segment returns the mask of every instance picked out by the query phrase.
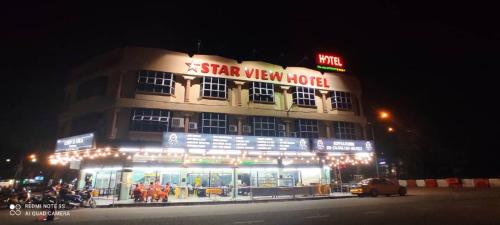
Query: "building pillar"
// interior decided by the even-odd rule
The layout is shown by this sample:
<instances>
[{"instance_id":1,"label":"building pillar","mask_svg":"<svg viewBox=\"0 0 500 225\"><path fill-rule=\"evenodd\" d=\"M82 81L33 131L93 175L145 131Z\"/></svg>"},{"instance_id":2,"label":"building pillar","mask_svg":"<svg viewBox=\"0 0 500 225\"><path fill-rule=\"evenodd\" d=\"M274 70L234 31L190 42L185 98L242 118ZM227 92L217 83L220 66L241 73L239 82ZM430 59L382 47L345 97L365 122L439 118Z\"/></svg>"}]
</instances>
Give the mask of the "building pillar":
<instances>
[{"instance_id":1,"label":"building pillar","mask_svg":"<svg viewBox=\"0 0 500 225\"><path fill-rule=\"evenodd\" d=\"M189 124L191 115L190 113L186 113L185 115L184 113L184 133L189 133Z\"/></svg>"},{"instance_id":2,"label":"building pillar","mask_svg":"<svg viewBox=\"0 0 500 225\"><path fill-rule=\"evenodd\" d=\"M291 128L291 126L292 120L286 119L281 121L285 124L285 130L286 136L290 136Z\"/></svg>"},{"instance_id":3,"label":"building pillar","mask_svg":"<svg viewBox=\"0 0 500 225\"><path fill-rule=\"evenodd\" d=\"M183 77L185 80L186 81L185 86L185 95L184 102L189 102L190 100L189 95L190 97L191 81L192 80L196 79L195 78L195 76L191 76L185 75Z\"/></svg>"},{"instance_id":4,"label":"building pillar","mask_svg":"<svg viewBox=\"0 0 500 225\"><path fill-rule=\"evenodd\" d=\"M320 93L322 98L322 102L323 112L326 113L328 112L327 101L326 94L328 94L328 91L324 90L319 90Z\"/></svg>"},{"instance_id":5,"label":"building pillar","mask_svg":"<svg viewBox=\"0 0 500 225\"><path fill-rule=\"evenodd\" d=\"M112 123L110 129L109 138L111 139L115 139L116 137L117 132L117 128L116 127L118 114L120 110L115 108L112 113Z\"/></svg>"},{"instance_id":6,"label":"building pillar","mask_svg":"<svg viewBox=\"0 0 500 225\"><path fill-rule=\"evenodd\" d=\"M243 133L243 117L238 117L237 120L237 131L238 135L242 135Z\"/></svg>"},{"instance_id":7,"label":"building pillar","mask_svg":"<svg viewBox=\"0 0 500 225\"><path fill-rule=\"evenodd\" d=\"M233 188L232 197L234 200L237 196L238 191L237 188L237 182L238 184L237 180L238 176L237 178L237 168L235 167L233 167L232 175L233 179L232 178L233 182Z\"/></svg>"},{"instance_id":8,"label":"building pillar","mask_svg":"<svg viewBox=\"0 0 500 225\"><path fill-rule=\"evenodd\" d=\"M122 86L123 80L123 75L125 72L126 71L121 71L119 76L117 88L115 98L118 99L121 97Z\"/></svg>"},{"instance_id":9,"label":"building pillar","mask_svg":"<svg viewBox=\"0 0 500 225\"><path fill-rule=\"evenodd\" d=\"M283 97L284 103L284 110L287 110L288 111L291 106L291 104L289 107L288 103L288 91L290 88L290 86L280 86L280 87L282 90Z\"/></svg>"},{"instance_id":10,"label":"building pillar","mask_svg":"<svg viewBox=\"0 0 500 225\"><path fill-rule=\"evenodd\" d=\"M128 200L130 195L130 188L132 184L131 180L132 174L132 170L130 169L123 169L121 172L121 182L119 196L119 200Z\"/></svg>"},{"instance_id":11,"label":"building pillar","mask_svg":"<svg viewBox=\"0 0 500 225\"><path fill-rule=\"evenodd\" d=\"M86 172L82 169L80 169L79 174L80 172L79 177L79 179L77 185L77 189L82 190L85 184L85 178Z\"/></svg>"},{"instance_id":12,"label":"building pillar","mask_svg":"<svg viewBox=\"0 0 500 225\"><path fill-rule=\"evenodd\" d=\"M242 85L246 84L245 83L244 81L234 81L235 85L237 86L236 97L236 105L238 106L242 106Z\"/></svg>"},{"instance_id":13,"label":"building pillar","mask_svg":"<svg viewBox=\"0 0 500 225\"><path fill-rule=\"evenodd\" d=\"M326 121L322 122L324 123L326 130L326 136L327 138L331 138L333 137L332 132L332 128L331 121Z\"/></svg>"}]
</instances>

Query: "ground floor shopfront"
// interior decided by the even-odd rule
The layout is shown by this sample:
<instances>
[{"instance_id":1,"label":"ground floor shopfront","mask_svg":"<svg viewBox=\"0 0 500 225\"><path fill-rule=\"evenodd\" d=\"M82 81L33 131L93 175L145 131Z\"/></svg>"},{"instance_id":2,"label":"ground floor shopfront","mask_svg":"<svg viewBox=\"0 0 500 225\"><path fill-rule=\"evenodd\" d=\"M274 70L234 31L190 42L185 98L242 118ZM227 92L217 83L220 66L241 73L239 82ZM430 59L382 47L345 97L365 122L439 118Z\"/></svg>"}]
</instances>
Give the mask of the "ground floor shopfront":
<instances>
[{"instance_id":1,"label":"ground floor shopfront","mask_svg":"<svg viewBox=\"0 0 500 225\"><path fill-rule=\"evenodd\" d=\"M121 167L84 168L80 172L79 187L82 188L86 182L90 182L100 196L112 196L117 195L120 200L132 198L132 192L136 185L143 185L147 190L153 185L159 185L163 191L168 183L171 190L168 196L172 199L189 199L218 198L222 197L233 198L268 196L316 195L327 194L331 191L327 187L330 183L330 170L328 166L290 167L228 167L213 165L209 167L201 165L195 165L187 167L162 166L148 167L141 166Z\"/></svg>"}]
</instances>

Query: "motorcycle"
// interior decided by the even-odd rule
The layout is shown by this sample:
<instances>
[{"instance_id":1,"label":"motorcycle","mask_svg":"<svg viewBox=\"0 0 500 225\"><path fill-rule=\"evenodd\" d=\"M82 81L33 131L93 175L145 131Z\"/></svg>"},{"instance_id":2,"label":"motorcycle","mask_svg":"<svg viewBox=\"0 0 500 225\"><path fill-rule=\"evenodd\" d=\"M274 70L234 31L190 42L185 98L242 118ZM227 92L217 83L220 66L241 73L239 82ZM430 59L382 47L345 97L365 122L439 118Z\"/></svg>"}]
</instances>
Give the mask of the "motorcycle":
<instances>
[{"instance_id":1,"label":"motorcycle","mask_svg":"<svg viewBox=\"0 0 500 225\"><path fill-rule=\"evenodd\" d=\"M85 207L96 208L96 202L94 198L92 196L92 190L81 190L83 191L78 191L76 194L80 196L82 200L81 206Z\"/></svg>"}]
</instances>

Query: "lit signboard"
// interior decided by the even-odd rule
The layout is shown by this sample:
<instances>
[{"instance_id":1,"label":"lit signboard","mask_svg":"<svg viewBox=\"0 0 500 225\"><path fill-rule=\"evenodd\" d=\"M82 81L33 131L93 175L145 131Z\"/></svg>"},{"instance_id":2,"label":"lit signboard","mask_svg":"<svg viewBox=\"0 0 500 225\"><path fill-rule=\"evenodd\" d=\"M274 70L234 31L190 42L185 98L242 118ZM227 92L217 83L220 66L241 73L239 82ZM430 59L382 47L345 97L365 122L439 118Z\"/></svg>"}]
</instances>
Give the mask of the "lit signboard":
<instances>
[{"instance_id":1,"label":"lit signboard","mask_svg":"<svg viewBox=\"0 0 500 225\"><path fill-rule=\"evenodd\" d=\"M56 145L56 152L67 151L75 150L88 149L93 148L94 144L94 133L89 133L85 134L69 137L58 139Z\"/></svg>"},{"instance_id":2,"label":"lit signboard","mask_svg":"<svg viewBox=\"0 0 500 225\"><path fill-rule=\"evenodd\" d=\"M332 152L347 153L366 152L370 152L374 151L374 146L372 141L356 140L347 140L325 139L313 139L312 145L312 149L319 152Z\"/></svg>"},{"instance_id":3,"label":"lit signboard","mask_svg":"<svg viewBox=\"0 0 500 225\"><path fill-rule=\"evenodd\" d=\"M304 138L272 137L247 136L229 135L205 134L180 133L170 132L165 132L163 135L163 141L162 146L165 148L182 148L193 149L216 150L240 150L275 151L310 151L309 144L309 140Z\"/></svg>"},{"instance_id":4,"label":"lit signboard","mask_svg":"<svg viewBox=\"0 0 500 225\"><path fill-rule=\"evenodd\" d=\"M343 60L338 56L328 53L319 53L317 54L316 55L316 60L317 68L319 69L333 71L340 72L344 72L346 71L344 65Z\"/></svg>"}]
</instances>

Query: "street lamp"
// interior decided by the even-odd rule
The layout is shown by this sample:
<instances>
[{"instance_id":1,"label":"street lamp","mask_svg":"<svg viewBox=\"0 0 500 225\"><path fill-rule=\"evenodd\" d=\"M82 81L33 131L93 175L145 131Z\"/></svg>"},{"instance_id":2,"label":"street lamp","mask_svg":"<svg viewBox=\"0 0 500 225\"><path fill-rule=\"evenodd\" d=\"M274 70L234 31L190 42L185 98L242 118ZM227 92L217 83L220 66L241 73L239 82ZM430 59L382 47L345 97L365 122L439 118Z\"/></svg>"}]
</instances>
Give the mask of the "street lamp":
<instances>
[{"instance_id":1,"label":"street lamp","mask_svg":"<svg viewBox=\"0 0 500 225\"><path fill-rule=\"evenodd\" d=\"M379 111L379 118L383 120L389 119L390 117L390 113L386 111Z\"/></svg>"},{"instance_id":2,"label":"street lamp","mask_svg":"<svg viewBox=\"0 0 500 225\"><path fill-rule=\"evenodd\" d=\"M388 126L387 131L391 133L395 131L393 127L389 127Z\"/></svg>"}]
</instances>

